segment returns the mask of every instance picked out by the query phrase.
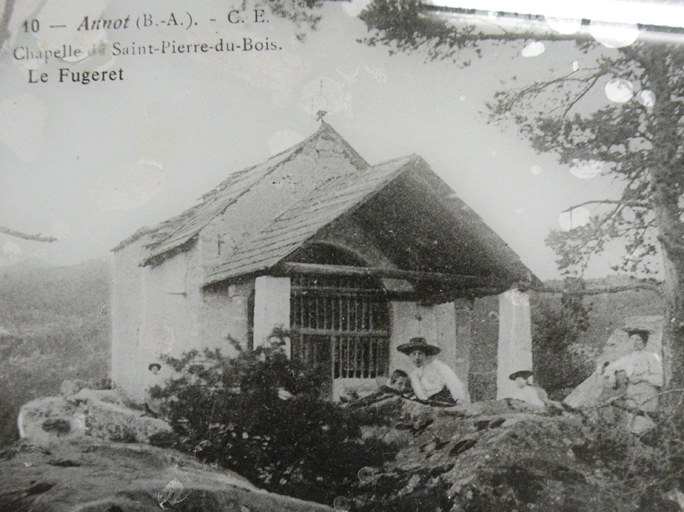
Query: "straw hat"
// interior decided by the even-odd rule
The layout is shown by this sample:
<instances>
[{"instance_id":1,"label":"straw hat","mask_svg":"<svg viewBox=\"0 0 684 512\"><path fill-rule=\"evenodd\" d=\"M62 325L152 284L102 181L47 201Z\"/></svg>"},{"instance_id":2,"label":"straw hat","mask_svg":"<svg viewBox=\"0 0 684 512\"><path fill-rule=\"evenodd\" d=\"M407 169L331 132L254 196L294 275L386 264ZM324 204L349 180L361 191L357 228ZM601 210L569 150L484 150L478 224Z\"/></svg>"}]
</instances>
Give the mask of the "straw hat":
<instances>
[{"instance_id":1,"label":"straw hat","mask_svg":"<svg viewBox=\"0 0 684 512\"><path fill-rule=\"evenodd\" d=\"M397 350L407 355L411 354L414 350L419 350L423 351L426 355L430 356L438 354L441 350L438 346L429 345L423 337L415 337L410 339L409 343L403 344L397 347Z\"/></svg>"}]
</instances>

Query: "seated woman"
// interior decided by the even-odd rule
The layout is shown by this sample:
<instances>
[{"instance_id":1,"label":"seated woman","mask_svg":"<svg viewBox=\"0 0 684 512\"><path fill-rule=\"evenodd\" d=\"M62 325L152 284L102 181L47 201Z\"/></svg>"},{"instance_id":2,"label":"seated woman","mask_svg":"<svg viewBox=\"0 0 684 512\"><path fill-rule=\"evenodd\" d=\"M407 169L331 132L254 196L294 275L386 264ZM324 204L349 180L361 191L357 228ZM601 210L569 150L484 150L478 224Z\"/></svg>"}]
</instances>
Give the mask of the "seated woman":
<instances>
[{"instance_id":1,"label":"seated woman","mask_svg":"<svg viewBox=\"0 0 684 512\"><path fill-rule=\"evenodd\" d=\"M429 403L470 405L470 397L467 388L450 367L438 359L433 357L442 350L438 347L427 344L425 338L412 338L408 343L398 346L397 350L409 356L415 367L410 373L409 377L414 394L418 399Z\"/></svg>"},{"instance_id":2,"label":"seated woman","mask_svg":"<svg viewBox=\"0 0 684 512\"><path fill-rule=\"evenodd\" d=\"M547 397L546 393L542 389L532 385L531 380L533 377L533 372L528 370L523 370L512 373L508 378L516 382L516 390L508 397L525 402L529 404L545 408ZM539 392L543 392L543 396Z\"/></svg>"}]
</instances>

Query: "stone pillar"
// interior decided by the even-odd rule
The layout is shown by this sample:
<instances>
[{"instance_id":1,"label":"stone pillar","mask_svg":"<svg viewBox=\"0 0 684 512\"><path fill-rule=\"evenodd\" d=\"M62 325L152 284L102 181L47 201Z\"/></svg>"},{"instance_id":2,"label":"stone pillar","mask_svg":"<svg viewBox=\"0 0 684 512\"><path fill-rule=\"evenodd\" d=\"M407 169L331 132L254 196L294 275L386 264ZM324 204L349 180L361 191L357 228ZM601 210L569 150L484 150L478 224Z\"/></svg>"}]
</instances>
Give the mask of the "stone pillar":
<instances>
[{"instance_id":1,"label":"stone pillar","mask_svg":"<svg viewBox=\"0 0 684 512\"><path fill-rule=\"evenodd\" d=\"M254 312L254 349L264 344L275 327L290 329L290 294L291 290L290 277L281 277L261 276L255 279ZM290 348L289 339L285 351L290 358Z\"/></svg>"},{"instance_id":2,"label":"stone pillar","mask_svg":"<svg viewBox=\"0 0 684 512\"><path fill-rule=\"evenodd\" d=\"M515 383L508 378L510 374L516 371L532 369L532 353L530 309L529 298L527 294L516 289L513 289L499 295L499 329L497 377L497 399L509 397L511 392L515 389Z\"/></svg>"}]
</instances>

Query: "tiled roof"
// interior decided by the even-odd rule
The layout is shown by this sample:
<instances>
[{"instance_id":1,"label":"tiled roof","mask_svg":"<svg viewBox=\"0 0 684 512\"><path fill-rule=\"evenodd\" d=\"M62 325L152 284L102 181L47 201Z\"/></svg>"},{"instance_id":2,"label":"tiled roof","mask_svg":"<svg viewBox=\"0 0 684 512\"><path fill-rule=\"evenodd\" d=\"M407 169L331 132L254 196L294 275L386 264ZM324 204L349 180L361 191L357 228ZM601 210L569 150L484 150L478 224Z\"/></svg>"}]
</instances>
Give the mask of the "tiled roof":
<instances>
[{"instance_id":1,"label":"tiled roof","mask_svg":"<svg viewBox=\"0 0 684 512\"><path fill-rule=\"evenodd\" d=\"M143 237L147 238L144 246L149 252L145 259L146 262L186 243L201 231L208 223L221 214L256 184L265 179L280 166L299 153L307 143L316 138L325 137L333 139L353 164L360 168L369 167L365 161L336 131L326 123L322 123L318 131L310 137L296 145L276 155L259 165L247 168L232 174L214 189L200 198L200 203L176 216L150 228L142 228L116 246L113 250L117 251Z\"/></svg>"},{"instance_id":2,"label":"tiled roof","mask_svg":"<svg viewBox=\"0 0 684 512\"><path fill-rule=\"evenodd\" d=\"M216 188L201 198L199 204L152 228L142 228L114 249L119 250L139 239L146 253L141 264L160 262L166 255L185 247L213 220L221 217L220 229L234 241L216 262L207 261L205 285L244 275L263 272L277 265L342 217L352 215L374 236L379 248L401 269L475 275L497 275L516 280L530 272L503 240L454 194L450 187L439 178L422 158L414 155L393 160L370 167L343 138L328 125L324 123L314 135L263 163L232 174ZM280 187L280 180L298 174L301 180L291 193Z\"/></svg>"},{"instance_id":3,"label":"tiled roof","mask_svg":"<svg viewBox=\"0 0 684 512\"><path fill-rule=\"evenodd\" d=\"M416 167L426 165L420 157L409 156L381 164L370 168L359 174L342 176L331 179L316 189L312 193L295 204L262 230L254 235L251 240L233 253L228 261L216 268L208 277L206 284L266 269L278 263L331 222L361 205L403 172Z\"/></svg>"}]
</instances>

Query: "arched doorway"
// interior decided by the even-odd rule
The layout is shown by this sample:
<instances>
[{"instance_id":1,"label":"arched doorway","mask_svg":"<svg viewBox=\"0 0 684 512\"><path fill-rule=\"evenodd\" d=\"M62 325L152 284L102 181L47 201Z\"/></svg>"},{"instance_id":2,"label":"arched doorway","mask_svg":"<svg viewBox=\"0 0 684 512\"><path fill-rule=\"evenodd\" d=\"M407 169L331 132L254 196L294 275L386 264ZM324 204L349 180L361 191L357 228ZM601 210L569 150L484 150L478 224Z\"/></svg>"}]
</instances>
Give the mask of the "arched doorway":
<instances>
[{"instance_id":1,"label":"arched doorway","mask_svg":"<svg viewBox=\"0 0 684 512\"><path fill-rule=\"evenodd\" d=\"M386 291L379 281L371 277L318 275L294 275L291 279L291 289L290 326L295 334L292 341L292 356L320 369L329 376L326 392L330 397L336 395L336 384L370 379L388 375L390 334L390 317ZM332 246L317 244L307 248L289 261L334 265L363 266L363 262L348 252Z\"/></svg>"}]
</instances>

